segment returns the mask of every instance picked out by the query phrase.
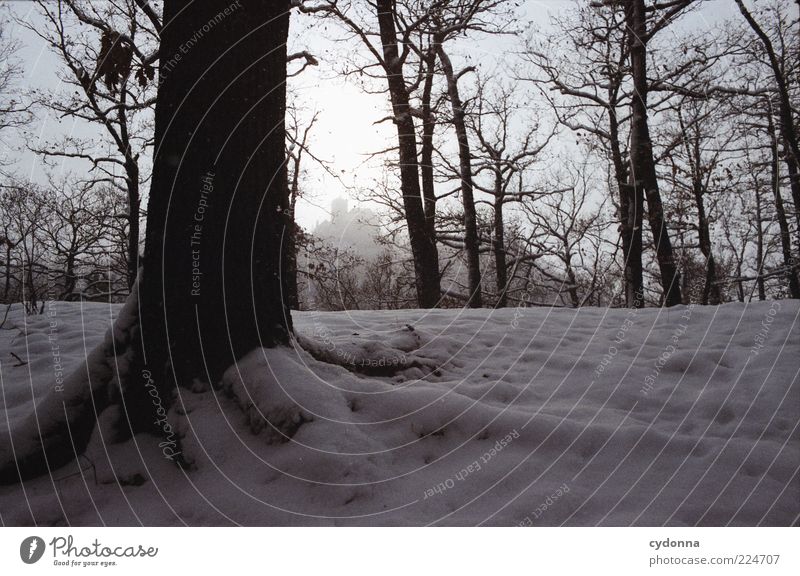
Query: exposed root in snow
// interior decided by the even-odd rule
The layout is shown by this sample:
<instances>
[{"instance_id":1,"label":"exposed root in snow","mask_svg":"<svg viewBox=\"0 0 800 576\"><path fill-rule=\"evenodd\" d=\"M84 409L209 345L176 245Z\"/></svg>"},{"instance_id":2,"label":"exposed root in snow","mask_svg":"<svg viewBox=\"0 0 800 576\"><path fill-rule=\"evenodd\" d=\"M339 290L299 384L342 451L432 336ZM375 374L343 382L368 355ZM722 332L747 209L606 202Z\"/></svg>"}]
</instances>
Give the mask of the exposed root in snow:
<instances>
[{"instance_id":1,"label":"exposed root in snow","mask_svg":"<svg viewBox=\"0 0 800 576\"><path fill-rule=\"evenodd\" d=\"M72 461L81 454L89 441L100 413L115 399L119 397L120 383L125 382L133 357L132 345L138 325L138 282L133 288L111 329L107 333L103 342L90 352L82 365L42 397L36 399L33 412L23 421L0 431L0 484L11 484L52 471Z\"/></svg>"},{"instance_id":2,"label":"exposed root in snow","mask_svg":"<svg viewBox=\"0 0 800 576\"><path fill-rule=\"evenodd\" d=\"M276 376L274 370L276 361L280 356L270 355L272 366L267 358L270 352L266 350L256 350L226 371L223 377L223 390L235 399L245 416L251 432L256 435L263 434L269 444L288 442L305 423L313 421L313 416L302 408Z\"/></svg>"},{"instance_id":3,"label":"exposed root in snow","mask_svg":"<svg viewBox=\"0 0 800 576\"><path fill-rule=\"evenodd\" d=\"M341 366L350 371L370 376L383 377L394 376L412 368L417 368L424 374L433 372L439 368L437 361L414 354L428 341L427 336L422 334L411 325L406 326L391 333L382 340L377 339L373 336L363 336L358 333L354 333L347 337L335 337L326 333L321 333L312 335L300 334L296 336L297 343L317 360Z\"/></svg>"}]
</instances>

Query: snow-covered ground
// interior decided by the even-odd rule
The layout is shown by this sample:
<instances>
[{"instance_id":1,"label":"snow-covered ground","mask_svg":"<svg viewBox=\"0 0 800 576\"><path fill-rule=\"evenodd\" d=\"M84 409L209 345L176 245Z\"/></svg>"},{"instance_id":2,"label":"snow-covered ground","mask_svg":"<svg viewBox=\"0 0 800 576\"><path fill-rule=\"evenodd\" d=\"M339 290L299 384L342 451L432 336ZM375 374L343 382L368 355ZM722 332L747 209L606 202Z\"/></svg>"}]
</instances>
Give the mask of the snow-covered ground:
<instances>
[{"instance_id":1,"label":"snow-covered ground","mask_svg":"<svg viewBox=\"0 0 800 576\"><path fill-rule=\"evenodd\" d=\"M0 519L4 525L228 525L797 525L800 508L799 303L783 301L663 310L545 309L403 311L295 314L296 334L304 349L256 350L227 372L222 386L204 391L183 389L167 420L183 435L183 450L194 462L194 469L184 473L164 457L158 439L143 435L122 443L111 442L103 425L96 430L78 475L72 465L22 485L0 487ZM32 401L45 395L100 341L118 308L96 304L54 303L42 315L26 317L15 307L0 332L1 427L12 426L32 410Z\"/></svg>"}]
</instances>

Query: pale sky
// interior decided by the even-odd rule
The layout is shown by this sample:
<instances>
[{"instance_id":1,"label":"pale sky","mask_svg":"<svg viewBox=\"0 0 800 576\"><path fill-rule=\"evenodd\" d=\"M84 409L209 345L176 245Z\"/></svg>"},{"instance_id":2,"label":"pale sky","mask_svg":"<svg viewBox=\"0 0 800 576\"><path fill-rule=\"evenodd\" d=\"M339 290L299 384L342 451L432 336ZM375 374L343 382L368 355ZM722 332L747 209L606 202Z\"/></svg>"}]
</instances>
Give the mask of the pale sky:
<instances>
[{"instance_id":1,"label":"pale sky","mask_svg":"<svg viewBox=\"0 0 800 576\"><path fill-rule=\"evenodd\" d=\"M320 116L312 136L311 149L314 154L329 161L335 170L347 184L366 189L380 176L380 164L377 160L364 165L368 153L390 146L395 133L394 126L388 122L375 125L376 121L387 116L389 108L388 96L366 94L355 80L337 76L336 71L342 68L343 51L351 51L359 45L353 43L341 44L330 40L340 35L339 29L329 23L320 34L319 20L294 13L289 51L307 49L318 57L321 65L306 70L301 76L291 80L290 85L300 97L300 104L310 112L319 108ZM49 90L61 90L55 72L58 62L56 58L32 32L15 26L11 34L24 45L19 55L24 64L24 82L25 87ZM455 66L463 66L468 56L470 64L480 63L482 67L503 69L514 63L511 55L519 45L514 37L476 37L468 42L462 42L450 50ZM297 213L299 223L308 229L327 217L331 199L348 194L340 182L308 163L309 175L306 181L307 200L300 203ZM533 31L547 29L551 14L576 3L575 0L529 0L522 3L522 21L529 19L533 22ZM44 140L66 133L84 135L93 133L86 126L48 116L39 116L30 131ZM683 26L708 26L735 11L734 0L706 0L702 8L684 21ZM37 181L43 178L41 160L31 153L20 151L18 173ZM36 22L42 20L32 2L5 2L14 13ZM63 164L63 170L82 170L73 162Z\"/></svg>"}]
</instances>

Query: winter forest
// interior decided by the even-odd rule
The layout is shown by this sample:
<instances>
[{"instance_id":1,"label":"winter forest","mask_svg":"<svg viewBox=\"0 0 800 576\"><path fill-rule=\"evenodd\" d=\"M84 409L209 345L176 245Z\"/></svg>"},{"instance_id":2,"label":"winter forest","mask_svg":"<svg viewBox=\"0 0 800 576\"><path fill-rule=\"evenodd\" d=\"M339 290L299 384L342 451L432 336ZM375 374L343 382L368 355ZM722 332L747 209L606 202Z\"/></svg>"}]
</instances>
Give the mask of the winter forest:
<instances>
[{"instance_id":1,"label":"winter forest","mask_svg":"<svg viewBox=\"0 0 800 576\"><path fill-rule=\"evenodd\" d=\"M35 0L0 2L0 517L2 525L210 525L793 526L800 519L800 364L800 0Z\"/></svg>"}]
</instances>

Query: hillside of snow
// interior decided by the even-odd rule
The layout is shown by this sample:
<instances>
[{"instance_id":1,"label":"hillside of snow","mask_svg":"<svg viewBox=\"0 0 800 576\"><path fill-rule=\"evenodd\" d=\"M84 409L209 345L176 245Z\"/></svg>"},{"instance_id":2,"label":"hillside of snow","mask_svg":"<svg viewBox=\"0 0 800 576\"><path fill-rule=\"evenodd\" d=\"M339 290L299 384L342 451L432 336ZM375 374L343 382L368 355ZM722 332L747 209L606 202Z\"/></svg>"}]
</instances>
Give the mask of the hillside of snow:
<instances>
[{"instance_id":1,"label":"hillside of snow","mask_svg":"<svg viewBox=\"0 0 800 576\"><path fill-rule=\"evenodd\" d=\"M462 310L295 313L296 347L253 351L212 387L181 388L168 417L194 467L184 472L165 458L159 439L144 435L118 443L109 433L113 412L102 414L86 455L74 464L18 486L0 486L0 519L3 525L621 525L793 525L800 515L800 422L798 302L783 301L645 310L514 308L499 310ZM42 315L26 316L15 306L0 330L0 429L13 429L102 339L119 307L98 304L48 303Z\"/></svg>"}]
</instances>

